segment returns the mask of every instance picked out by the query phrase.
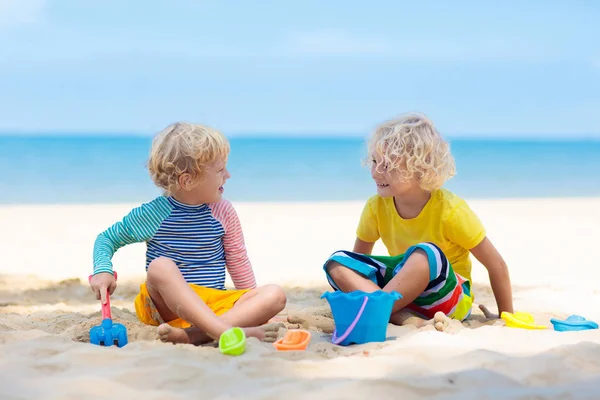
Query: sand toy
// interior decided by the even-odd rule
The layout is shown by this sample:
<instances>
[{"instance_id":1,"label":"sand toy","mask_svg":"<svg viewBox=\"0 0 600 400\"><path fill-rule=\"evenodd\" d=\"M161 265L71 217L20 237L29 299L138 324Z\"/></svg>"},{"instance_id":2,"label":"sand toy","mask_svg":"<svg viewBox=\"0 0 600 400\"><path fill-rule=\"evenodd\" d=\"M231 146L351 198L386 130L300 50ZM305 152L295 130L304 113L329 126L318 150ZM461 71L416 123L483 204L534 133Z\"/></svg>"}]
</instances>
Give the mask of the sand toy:
<instances>
[{"instance_id":1,"label":"sand toy","mask_svg":"<svg viewBox=\"0 0 600 400\"><path fill-rule=\"evenodd\" d=\"M311 339L311 334L309 331L300 329L295 329L293 330L288 330L285 336L274 343L273 344L277 350L282 351L305 350L307 347Z\"/></svg>"},{"instance_id":2,"label":"sand toy","mask_svg":"<svg viewBox=\"0 0 600 400\"><path fill-rule=\"evenodd\" d=\"M598 329L599 325L595 322L578 315L570 315L564 320L553 318L550 321L553 325L555 331L577 331L593 329Z\"/></svg>"},{"instance_id":3,"label":"sand toy","mask_svg":"<svg viewBox=\"0 0 600 400\"><path fill-rule=\"evenodd\" d=\"M242 328L234 327L229 329L222 333L219 339L218 343L220 352L223 354L238 356L244 353L246 349L246 338L245 333Z\"/></svg>"},{"instance_id":4,"label":"sand toy","mask_svg":"<svg viewBox=\"0 0 600 400\"><path fill-rule=\"evenodd\" d=\"M120 347L127 345L128 341L126 327L119 323L113 323L111 313L109 292L106 292L106 303L102 305L101 312L102 310L102 321L99 326L95 326L90 329L90 343L102 346L110 346L114 345ZM116 281L117 278L117 274L115 270L114 275ZM91 280L91 274L87 280Z\"/></svg>"},{"instance_id":5,"label":"sand toy","mask_svg":"<svg viewBox=\"0 0 600 400\"><path fill-rule=\"evenodd\" d=\"M533 317L530 313L522 312L511 313L507 312L502 312L501 317L505 322L507 327L534 330L540 330L547 329L547 326L543 325L536 325Z\"/></svg>"},{"instance_id":6,"label":"sand toy","mask_svg":"<svg viewBox=\"0 0 600 400\"><path fill-rule=\"evenodd\" d=\"M382 342L386 340L387 329L394 302L403 297L397 292L388 293L380 290L372 293L357 291L346 293L339 291L324 293L320 298L326 298L331 308L335 324L335 328L332 338L332 343L341 345L358 344L373 342Z\"/></svg>"}]
</instances>

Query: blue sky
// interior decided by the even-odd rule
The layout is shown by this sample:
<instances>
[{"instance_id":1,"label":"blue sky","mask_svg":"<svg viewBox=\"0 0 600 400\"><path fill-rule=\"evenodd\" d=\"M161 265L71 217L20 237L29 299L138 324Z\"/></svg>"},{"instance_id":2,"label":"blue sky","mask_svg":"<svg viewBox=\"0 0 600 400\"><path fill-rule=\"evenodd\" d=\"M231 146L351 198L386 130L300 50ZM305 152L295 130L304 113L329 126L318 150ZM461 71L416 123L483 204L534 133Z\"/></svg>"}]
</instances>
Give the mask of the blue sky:
<instances>
[{"instance_id":1,"label":"blue sky","mask_svg":"<svg viewBox=\"0 0 600 400\"><path fill-rule=\"evenodd\" d=\"M600 1L505 1L501 2L395 1L162 1L0 0L0 132L44 131L153 133L170 122L181 119L210 124L230 134L362 135L380 121L405 111L419 110L429 115L442 131L450 135L483 136L600 136Z\"/></svg>"}]
</instances>

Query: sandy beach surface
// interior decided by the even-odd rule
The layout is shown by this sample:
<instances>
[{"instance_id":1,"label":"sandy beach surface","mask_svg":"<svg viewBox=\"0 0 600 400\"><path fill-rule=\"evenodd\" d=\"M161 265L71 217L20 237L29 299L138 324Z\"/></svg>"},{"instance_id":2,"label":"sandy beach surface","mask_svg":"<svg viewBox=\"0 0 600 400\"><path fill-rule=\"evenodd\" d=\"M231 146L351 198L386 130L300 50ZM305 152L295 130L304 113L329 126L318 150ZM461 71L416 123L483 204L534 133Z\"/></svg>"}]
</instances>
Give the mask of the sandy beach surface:
<instances>
[{"instance_id":1,"label":"sandy beach surface","mask_svg":"<svg viewBox=\"0 0 600 400\"><path fill-rule=\"evenodd\" d=\"M112 299L114 320L127 325L130 344L123 348L105 348L89 344L89 328L100 323L99 305L86 283L91 269L93 243L97 234L126 214L133 205L80 205L0 206L0 399L383 399L600 399L600 329L576 332L537 331L507 328L501 320L486 321L478 310L465 325L449 333L389 325L387 342L345 347L331 345L332 324L327 303L319 297L327 289L321 263L336 249L352 247L356 223L364 203L358 202L331 203L235 203L244 228L246 242L259 284L278 283L286 289L289 304L279 317L289 328L300 327L312 330L312 341L305 352L278 352L270 345L250 339L246 353L239 357L224 356L213 346L170 345L159 342L154 328L137 323L132 302L144 277L144 244L122 248L113 259L119 274L119 286ZM478 200L469 202L485 224L488 235L510 265L516 310L532 312L537 323L552 326L548 320L575 314L600 322L600 262L597 255L600 224L600 198L581 199L505 200ZM473 274L476 301L496 310L485 269L475 261ZM287 315L298 317L293 325L287 322ZM379 242L374 251L383 254L385 250Z\"/></svg>"}]
</instances>

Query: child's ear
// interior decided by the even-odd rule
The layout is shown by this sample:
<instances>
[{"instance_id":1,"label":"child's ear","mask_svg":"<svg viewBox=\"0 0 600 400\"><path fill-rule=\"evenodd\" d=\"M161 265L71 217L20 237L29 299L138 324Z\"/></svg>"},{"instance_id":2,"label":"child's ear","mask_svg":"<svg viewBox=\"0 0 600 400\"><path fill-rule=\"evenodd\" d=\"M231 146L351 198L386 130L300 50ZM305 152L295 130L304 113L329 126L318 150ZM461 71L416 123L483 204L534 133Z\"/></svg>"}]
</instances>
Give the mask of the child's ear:
<instances>
[{"instance_id":1,"label":"child's ear","mask_svg":"<svg viewBox=\"0 0 600 400\"><path fill-rule=\"evenodd\" d=\"M192 186L193 181L191 175L188 173L183 173L185 174L181 174L178 178L178 183L180 187L184 190L188 191L192 188L193 184Z\"/></svg>"}]
</instances>

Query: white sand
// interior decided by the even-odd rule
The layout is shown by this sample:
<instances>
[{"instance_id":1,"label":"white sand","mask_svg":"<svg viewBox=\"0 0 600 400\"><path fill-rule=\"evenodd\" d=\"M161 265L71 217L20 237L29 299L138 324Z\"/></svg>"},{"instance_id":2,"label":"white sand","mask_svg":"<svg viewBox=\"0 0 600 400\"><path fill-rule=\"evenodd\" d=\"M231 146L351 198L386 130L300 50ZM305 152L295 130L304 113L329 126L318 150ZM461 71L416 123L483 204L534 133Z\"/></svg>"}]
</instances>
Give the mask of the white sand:
<instances>
[{"instance_id":1,"label":"white sand","mask_svg":"<svg viewBox=\"0 0 600 400\"><path fill-rule=\"evenodd\" d=\"M247 353L240 357L224 357L214 348L163 344L156 340L155 330L137 323L131 302L143 277L144 245L134 245L119 251L114 259L120 285L112 299L114 319L128 326L130 344L123 348L103 348L85 343L90 327L99 323L99 307L85 283L91 268L91 250L96 235L130 209L129 205L91 205L82 206L0 206L0 240L3 255L0 264L0 399L87 399L106 398L182 399L203 398L234 399L323 399L410 398L455 399L598 398L600 386L600 330L575 332L533 331L507 328L500 322L482 326L480 313L476 312L470 325L453 334L389 326L387 342L345 347L330 345L330 335L313 329L313 339L307 352L277 353L271 346L250 339ZM510 264L516 309L533 313L538 324L549 324L549 319L576 313L600 322L600 265L597 254L600 224L600 199L474 201L470 203L485 223L489 236ZM351 247L362 203L290 204L236 204L259 283L279 283L287 288L290 303L282 315L300 310L313 315L328 309L319 296L326 289L321 264L334 249ZM473 275L477 300L495 309L485 269L475 262ZM385 252L380 243L375 251Z\"/></svg>"}]
</instances>

